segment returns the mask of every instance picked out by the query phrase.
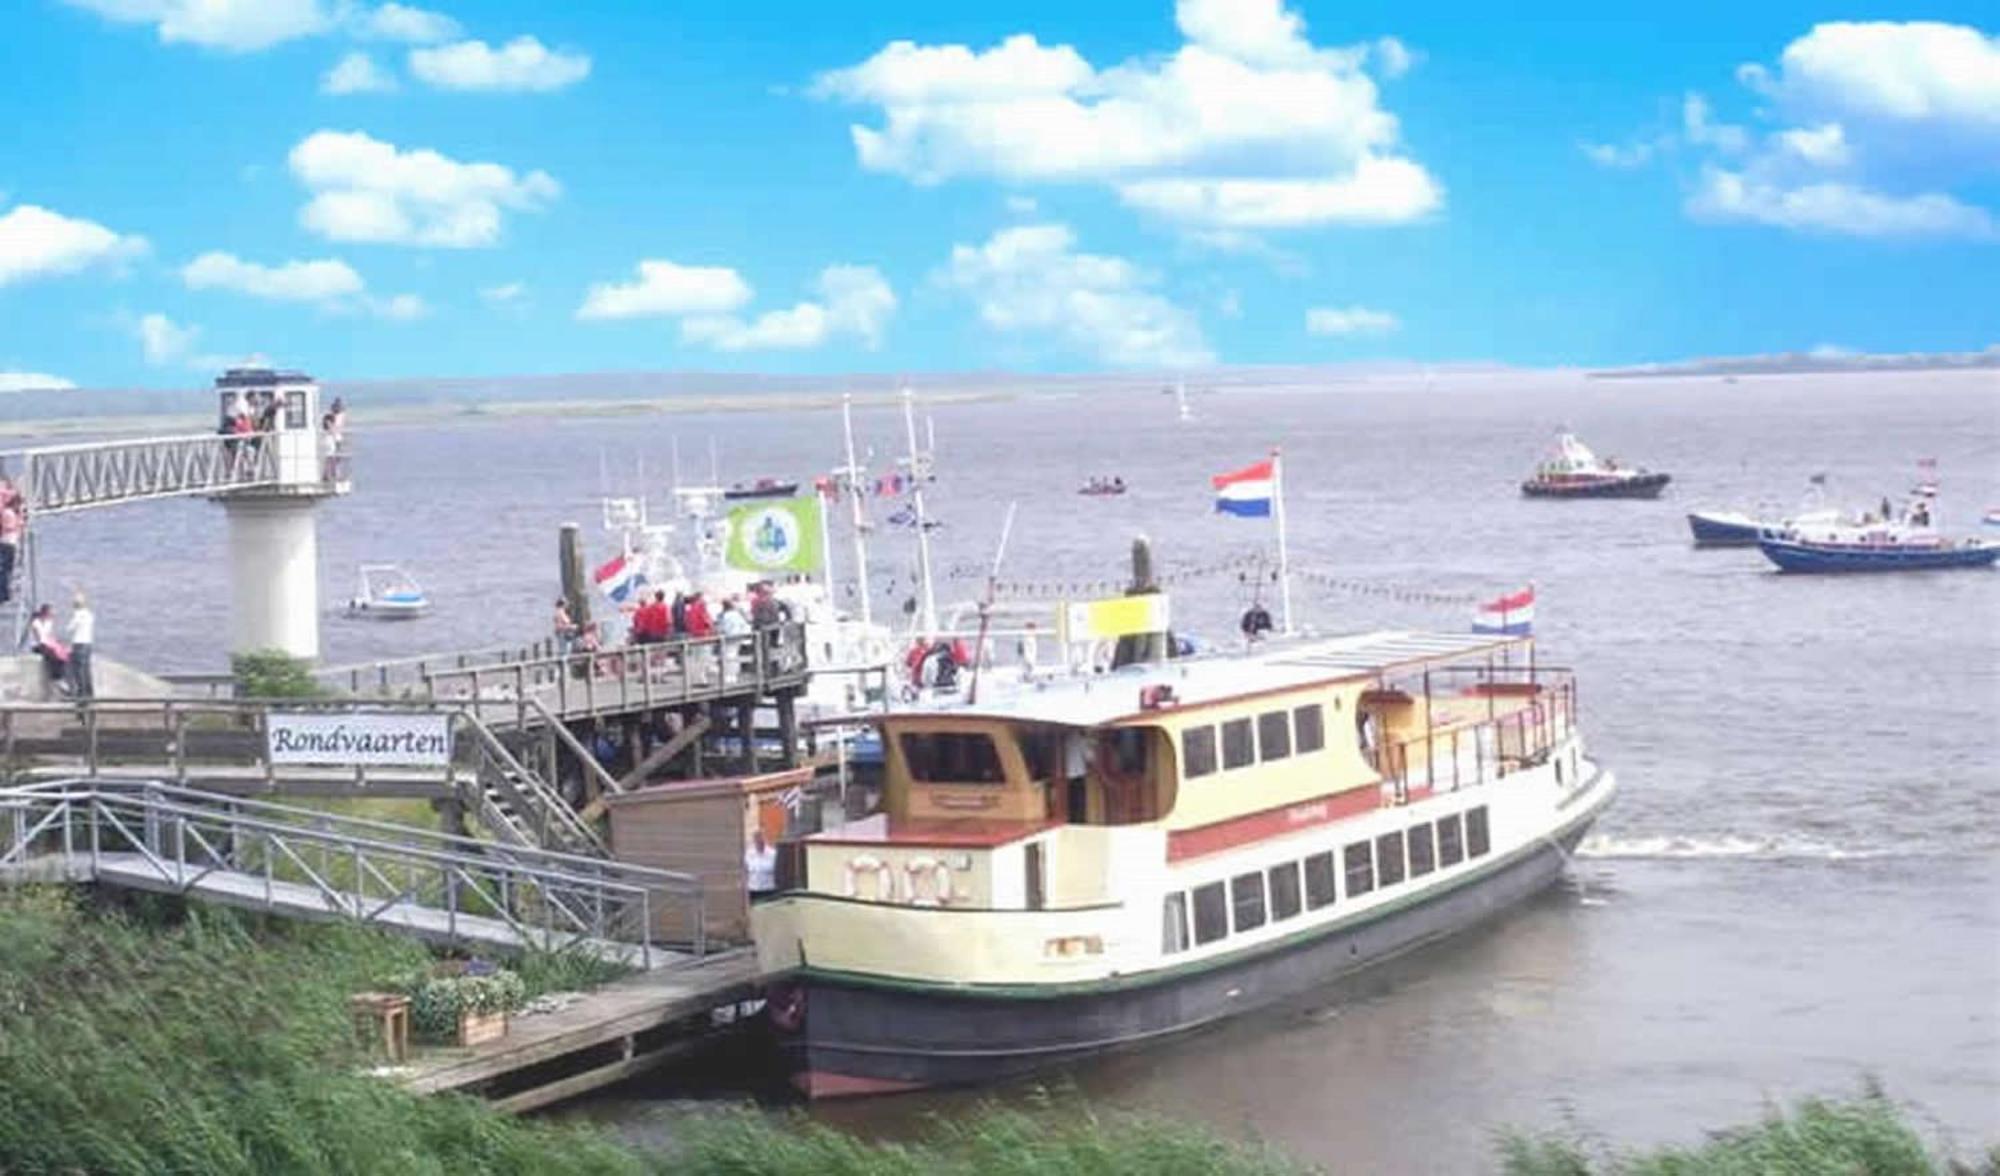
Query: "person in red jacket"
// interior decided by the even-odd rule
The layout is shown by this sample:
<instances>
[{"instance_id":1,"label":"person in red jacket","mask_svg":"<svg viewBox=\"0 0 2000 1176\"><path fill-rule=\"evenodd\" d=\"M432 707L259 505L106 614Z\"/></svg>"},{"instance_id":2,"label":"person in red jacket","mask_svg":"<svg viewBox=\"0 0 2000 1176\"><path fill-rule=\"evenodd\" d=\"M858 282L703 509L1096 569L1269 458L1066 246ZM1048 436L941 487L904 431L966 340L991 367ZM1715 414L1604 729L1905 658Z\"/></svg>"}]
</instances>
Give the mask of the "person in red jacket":
<instances>
[{"instance_id":1,"label":"person in red jacket","mask_svg":"<svg viewBox=\"0 0 2000 1176\"><path fill-rule=\"evenodd\" d=\"M704 596L698 591L690 596L685 612L685 625L686 635L691 638L701 638L711 636L715 630Z\"/></svg>"}]
</instances>

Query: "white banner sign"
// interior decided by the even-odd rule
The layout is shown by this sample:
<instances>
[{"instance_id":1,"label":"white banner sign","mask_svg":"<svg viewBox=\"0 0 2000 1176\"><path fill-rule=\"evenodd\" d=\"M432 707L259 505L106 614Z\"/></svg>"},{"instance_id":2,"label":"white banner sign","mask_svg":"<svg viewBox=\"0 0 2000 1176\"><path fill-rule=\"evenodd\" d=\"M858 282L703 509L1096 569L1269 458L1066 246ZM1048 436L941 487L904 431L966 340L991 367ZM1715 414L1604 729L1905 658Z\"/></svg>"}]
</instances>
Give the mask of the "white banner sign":
<instances>
[{"instance_id":1,"label":"white banner sign","mask_svg":"<svg viewBox=\"0 0 2000 1176\"><path fill-rule=\"evenodd\" d=\"M271 764L306 765L448 767L451 757L449 715L387 712L361 713L270 713L267 718L267 748Z\"/></svg>"}]
</instances>

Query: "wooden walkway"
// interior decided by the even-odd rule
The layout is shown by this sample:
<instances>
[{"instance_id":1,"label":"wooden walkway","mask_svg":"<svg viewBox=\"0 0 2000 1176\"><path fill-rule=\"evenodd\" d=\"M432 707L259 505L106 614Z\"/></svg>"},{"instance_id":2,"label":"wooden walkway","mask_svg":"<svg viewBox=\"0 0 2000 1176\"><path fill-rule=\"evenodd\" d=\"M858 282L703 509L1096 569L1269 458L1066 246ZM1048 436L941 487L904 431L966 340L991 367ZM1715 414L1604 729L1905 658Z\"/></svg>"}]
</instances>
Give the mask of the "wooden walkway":
<instances>
[{"instance_id":1,"label":"wooden walkway","mask_svg":"<svg viewBox=\"0 0 2000 1176\"><path fill-rule=\"evenodd\" d=\"M514 1017L505 1038L466 1048L425 1049L409 1064L384 1071L384 1075L414 1093L479 1092L492 1086L494 1105L514 1113L530 1111L636 1075L663 1064L710 1035L713 1014L761 995L762 982L753 951L741 949L691 964L630 976L586 994L575 1004L552 1013Z\"/></svg>"}]
</instances>

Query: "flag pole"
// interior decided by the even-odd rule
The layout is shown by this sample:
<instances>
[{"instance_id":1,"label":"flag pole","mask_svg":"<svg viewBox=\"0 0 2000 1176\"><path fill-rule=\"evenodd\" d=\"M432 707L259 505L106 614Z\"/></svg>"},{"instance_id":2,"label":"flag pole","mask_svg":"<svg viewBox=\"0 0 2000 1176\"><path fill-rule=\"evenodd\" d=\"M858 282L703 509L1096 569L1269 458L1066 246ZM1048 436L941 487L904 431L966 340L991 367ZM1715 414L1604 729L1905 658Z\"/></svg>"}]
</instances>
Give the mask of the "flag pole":
<instances>
[{"instance_id":1,"label":"flag pole","mask_svg":"<svg viewBox=\"0 0 2000 1176\"><path fill-rule=\"evenodd\" d=\"M843 392L842 407L846 465L843 471L845 488L850 504L860 618L864 627L871 624L869 572L866 555L866 541L861 499L863 471L857 466L852 421L852 395Z\"/></svg>"},{"instance_id":2,"label":"flag pole","mask_svg":"<svg viewBox=\"0 0 2000 1176\"><path fill-rule=\"evenodd\" d=\"M1278 540L1278 559L1284 632L1290 635L1294 630L1284 501L1281 450L1274 446L1271 451L1273 482L1274 514Z\"/></svg>"}]
</instances>

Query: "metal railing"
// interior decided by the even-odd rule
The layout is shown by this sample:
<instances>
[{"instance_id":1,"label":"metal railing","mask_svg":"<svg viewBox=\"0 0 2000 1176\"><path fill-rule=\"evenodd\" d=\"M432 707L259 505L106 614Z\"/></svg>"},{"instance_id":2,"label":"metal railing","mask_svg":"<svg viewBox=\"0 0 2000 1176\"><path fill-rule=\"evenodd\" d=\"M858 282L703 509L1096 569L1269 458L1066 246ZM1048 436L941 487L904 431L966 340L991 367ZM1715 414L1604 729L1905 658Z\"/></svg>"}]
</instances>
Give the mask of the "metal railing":
<instances>
[{"instance_id":1,"label":"metal railing","mask_svg":"<svg viewBox=\"0 0 2000 1176\"><path fill-rule=\"evenodd\" d=\"M708 952L703 885L692 875L525 847L508 847L411 828L160 784L71 780L0 789L0 876L34 876L59 863L65 877L173 890L296 916L332 915L436 938L554 950L576 948L629 957L648 969L665 945L656 940L655 926L671 910L691 936L674 947L698 957Z\"/></svg>"},{"instance_id":2,"label":"metal railing","mask_svg":"<svg viewBox=\"0 0 2000 1176\"><path fill-rule=\"evenodd\" d=\"M506 663L447 668L429 672L427 679L430 697L474 709L489 722L505 720L527 727L532 712L563 720L611 716L804 686L808 676L802 624L787 624L757 629L748 635L695 638L587 652L561 653Z\"/></svg>"},{"instance_id":3,"label":"metal railing","mask_svg":"<svg viewBox=\"0 0 2000 1176\"><path fill-rule=\"evenodd\" d=\"M354 794L429 792L463 801L488 829L516 845L544 845L581 853L605 853L601 840L547 781L523 763L497 732L469 708L423 700L363 699L276 700L179 698L126 700L101 698L79 703L11 703L0 707L0 760L16 775L35 756L61 755L60 773L95 777L133 768L178 786L224 784L275 792L309 783L322 788L345 784ZM273 713L386 713L447 715L451 754L436 765L338 766L276 763L269 754L269 724Z\"/></svg>"},{"instance_id":4,"label":"metal railing","mask_svg":"<svg viewBox=\"0 0 2000 1176\"><path fill-rule=\"evenodd\" d=\"M550 639L526 645L501 645L466 651L435 652L401 658L356 663L316 669L312 676L323 686L357 695L395 696L401 692L412 696L428 693L433 675L477 666L492 668L551 657L557 653L555 641Z\"/></svg>"},{"instance_id":5,"label":"metal railing","mask_svg":"<svg viewBox=\"0 0 2000 1176\"><path fill-rule=\"evenodd\" d=\"M280 481L275 433L235 435L203 434L96 442L38 448L7 455L21 462L20 484L31 516L60 514L88 508L142 500L216 493L274 485Z\"/></svg>"},{"instance_id":6,"label":"metal railing","mask_svg":"<svg viewBox=\"0 0 2000 1176\"><path fill-rule=\"evenodd\" d=\"M1488 699L1488 719L1427 730L1423 736L1380 745L1368 752L1379 774L1392 785L1397 802L1407 801L1415 788L1429 792L1455 791L1538 766L1573 733L1577 717L1574 676L1567 670L1524 667L1463 667L1433 668L1432 674L1451 677L1471 676L1470 695ZM1530 699L1527 705L1500 712L1500 699Z\"/></svg>"}]
</instances>

